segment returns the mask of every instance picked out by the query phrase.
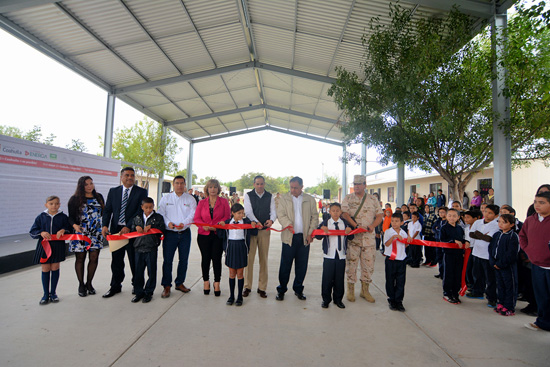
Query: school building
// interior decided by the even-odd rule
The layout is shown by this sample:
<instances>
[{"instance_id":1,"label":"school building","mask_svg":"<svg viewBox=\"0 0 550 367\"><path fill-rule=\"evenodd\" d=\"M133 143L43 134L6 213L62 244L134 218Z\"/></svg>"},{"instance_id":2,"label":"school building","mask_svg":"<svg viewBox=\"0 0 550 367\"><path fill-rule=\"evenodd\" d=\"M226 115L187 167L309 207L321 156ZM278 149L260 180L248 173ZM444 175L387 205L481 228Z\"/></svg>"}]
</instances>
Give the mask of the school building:
<instances>
[{"instance_id":1,"label":"school building","mask_svg":"<svg viewBox=\"0 0 550 367\"><path fill-rule=\"evenodd\" d=\"M512 207L516 209L518 218L523 221L528 208L533 201L537 189L540 185L550 183L550 167L546 167L541 161L535 161L528 167L521 167L512 170ZM437 190L442 189L445 195L449 200L449 190L447 182L437 173L412 172L407 171L405 175L405 202L415 191L419 196L428 195L432 192L437 195ZM396 179L395 170L367 176L367 191L370 193L378 192L383 203L390 203L394 209L396 206ZM471 201L474 190L485 191L489 188L496 186L493 180L493 166L491 165L474 176L466 188L466 192ZM354 189L350 188L350 193Z\"/></svg>"}]
</instances>

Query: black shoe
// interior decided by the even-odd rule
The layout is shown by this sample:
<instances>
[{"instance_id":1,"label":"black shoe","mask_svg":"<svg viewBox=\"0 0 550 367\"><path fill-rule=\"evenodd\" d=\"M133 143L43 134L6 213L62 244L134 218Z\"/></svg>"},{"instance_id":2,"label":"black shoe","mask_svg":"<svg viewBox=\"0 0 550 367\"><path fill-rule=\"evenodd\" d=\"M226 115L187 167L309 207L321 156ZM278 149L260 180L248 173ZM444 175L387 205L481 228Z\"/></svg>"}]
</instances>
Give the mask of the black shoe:
<instances>
[{"instance_id":1,"label":"black shoe","mask_svg":"<svg viewBox=\"0 0 550 367\"><path fill-rule=\"evenodd\" d=\"M435 278L437 278L441 279L443 277L439 274L434 275Z\"/></svg>"},{"instance_id":2,"label":"black shoe","mask_svg":"<svg viewBox=\"0 0 550 367\"><path fill-rule=\"evenodd\" d=\"M243 299L241 298L237 298L236 302L235 303L236 306L242 306L243 302Z\"/></svg>"},{"instance_id":3,"label":"black shoe","mask_svg":"<svg viewBox=\"0 0 550 367\"><path fill-rule=\"evenodd\" d=\"M39 303L41 305L47 305L49 303L50 299L49 294L48 295L44 295L41 299Z\"/></svg>"},{"instance_id":4,"label":"black shoe","mask_svg":"<svg viewBox=\"0 0 550 367\"><path fill-rule=\"evenodd\" d=\"M396 304L392 301L390 301L388 300L389 309L393 311L396 311L397 309Z\"/></svg>"},{"instance_id":5,"label":"black shoe","mask_svg":"<svg viewBox=\"0 0 550 367\"><path fill-rule=\"evenodd\" d=\"M398 304L397 302L395 309L396 307L396 310L401 312L405 312L405 309L402 303L400 301Z\"/></svg>"},{"instance_id":6,"label":"black shoe","mask_svg":"<svg viewBox=\"0 0 550 367\"><path fill-rule=\"evenodd\" d=\"M234 304L235 300L233 297L229 297L226 303L226 305L229 305L230 306Z\"/></svg>"},{"instance_id":7,"label":"black shoe","mask_svg":"<svg viewBox=\"0 0 550 367\"><path fill-rule=\"evenodd\" d=\"M324 301L322 301L321 306L321 307L326 309L327 308L329 307L329 303Z\"/></svg>"},{"instance_id":8,"label":"black shoe","mask_svg":"<svg viewBox=\"0 0 550 367\"><path fill-rule=\"evenodd\" d=\"M147 303L151 301L152 299L152 295L145 295L142 300L142 303Z\"/></svg>"},{"instance_id":9,"label":"black shoe","mask_svg":"<svg viewBox=\"0 0 550 367\"><path fill-rule=\"evenodd\" d=\"M219 291L214 291L214 295L217 297L219 297L221 294L221 290Z\"/></svg>"},{"instance_id":10,"label":"black shoe","mask_svg":"<svg viewBox=\"0 0 550 367\"><path fill-rule=\"evenodd\" d=\"M101 297L105 298L109 298L115 295L116 294L121 292L121 290L119 288L118 290L111 288Z\"/></svg>"},{"instance_id":11,"label":"black shoe","mask_svg":"<svg viewBox=\"0 0 550 367\"><path fill-rule=\"evenodd\" d=\"M50 294L50 302L54 303L58 303L59 301L59 297L54 293L52 294Z\"/></svg>"},{"instance_id":12,"label":"black shoe","mask_svg":"<svg viewBox=\"0 0 550 367\"><path fill-rule=\"evenodd\" d=\"M284 293L280 293L280 291L276 296L276 300L281 301L285 300L284 299Z\"/></svg>"},{"instance_id":13,"label":"black shoe","mask_svg":"<svg viewBox=\"0 0 550 367\"><path fill-rule=\"evenodd\" d=\"M306 296L302 293L295 292L296 297L301 300L306 300Z\"/></svg>"},{"instance_id":14,"label":"black shoe","mask_svg":"<svg viewBox=\"0 0 550 367\"><path fill-rule=\"evenodd\" d=\"M344 309L345 307L345 306L342 301L338 301L340 302L335 302L336 306L339 308Z\"/></svg>"},{"instance_id":15,"label":"black shoe","mask_svg":"<svg viewBox=\"0 0 550 367\"><path fill-rule=\"evenodd\" d=\"M136 303L142 300L146 296L142 295L136 295L132 298L131 302L134 303Z\"/></svg>"},{"instance_id":16,"label":"black shoe","mask_svg":"<svg viewBox=\"0 0 550 367\"><path fill-rule=\"evenodd\" d=\"M86 284L87 293L90 295L94 295L96 294L96 290L89 284Z\"/></svg>"},{"instance_id":17,"label":"black shoe","mask_svg":"<svg viewBox=\"0 0 550 367\"><path fill-rule=\"evenodd\" d=\"M411 264L410 267L413 268L420 268L420 265L418 264Z\"/></svg>"},{"instance_id":18,"label":"black shoe","mask_svg":"<svg viewBox=\"0 0 550 367\"><path fill-rule=\"evenodd\" d=\"M530 316L537 317L538 315L537 308L530 304L524 308L520 309L520 312Z\"/></svg>"},{"instance_id":19,"label":"black shoe","mask_svg":"<svg viewBox=\"0 0 550 367\"><path fill-rule=\"evenodd\" d=\"M78 295L81 297L86 297L87 295L87 291L85 286L84 285L80 285L78 289Z\"/></svg>"}]
</instances>

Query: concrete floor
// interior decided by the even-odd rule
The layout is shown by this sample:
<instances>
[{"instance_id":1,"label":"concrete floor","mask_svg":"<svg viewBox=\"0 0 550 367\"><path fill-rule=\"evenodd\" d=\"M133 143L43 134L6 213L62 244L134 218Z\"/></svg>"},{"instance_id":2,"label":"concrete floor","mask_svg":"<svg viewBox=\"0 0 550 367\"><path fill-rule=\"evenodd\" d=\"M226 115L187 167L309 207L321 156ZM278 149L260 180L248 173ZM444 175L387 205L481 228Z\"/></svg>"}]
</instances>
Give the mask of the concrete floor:
<instances>
[{"instance_id":1,"label":"concrete floor","mask_svg":"<svg viewBox=\"0 0 550 367\"><path fill-rule=\"evenodd\" d=\"M150 304L131 304L130 279L125 279L123 292L107 300L100 296L107 290L110 279L110 254L108 250L102 251L94 285L99 294L82 298L78 296L73 256L62 264L58 294L61 300L58 304L37 305L42 293L39 267L33 267L0 276L1 308L0 366L192 366L339 366L541 366L550 366L550 333L530 331L522 326L534 319L520 313L512 317L499 316L486 307L484 301L464 299L462 305L450 305L441 299L441 282L433 277L435 270L427 268L408 269L404 304L407 310L403 313L389 311L385 297L383 256L377 255L372 291L376 304L370 304L358 297L355 303L344 301L346 309L342 310L332 306L322 310L320 291L322 264L321 241L315 241L312 248L305 285L306 301L300 301L290 291L283 303L275 300L280 252L280 235L272 232L270 252L268 298L263 300L255 292L246 298L243 307L227 306L227 269L224 265L221 297L203 296L199 252L194 231L186 285L193 290L186 295L174 291L169 299L160 299L160 284ZM162 256L160 254L158 278L160 282ZM518 309L526 305L519 301Z\"/></svg>"}]
</instances>

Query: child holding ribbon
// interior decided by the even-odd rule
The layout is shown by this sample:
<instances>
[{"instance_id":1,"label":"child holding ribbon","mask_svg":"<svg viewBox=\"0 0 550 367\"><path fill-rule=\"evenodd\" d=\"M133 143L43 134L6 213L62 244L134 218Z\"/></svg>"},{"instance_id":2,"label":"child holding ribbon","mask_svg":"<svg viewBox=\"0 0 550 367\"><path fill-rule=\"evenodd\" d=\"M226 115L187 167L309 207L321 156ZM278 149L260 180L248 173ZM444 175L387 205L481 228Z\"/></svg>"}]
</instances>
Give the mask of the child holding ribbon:
<instances>
[{"instance_id":1,"label":"child holding ribbon","mask_svg":"<svg viewBox=\"0 0 550 367\"><path fill-rule=\"evenodd\" d=\"M384 256L386 256L385 263L386 287L386 292L388 296L388 302L390 310L396 310L402 312L406 311L403 304L406 276L406 243L408 235L401 227L403 223L403 216L399 213L394 213L391 218L391 228L384 233L384 241L385 249Z\"/></svg>"},{"instance_id":2,"label":"child holding ribbon","mask_svg":"<svg viewBox=\"0 0 550 367\"><path fill-rule=\"evenodd\" d=\"M449 209L446 216L447 223L441 227L440 241L443 242L456 244L458 248L443 248L443 255L444 270L443 277L443 299L452 304L458 304L462 302L458 299L461 286L461 277L463 265L464 250L463 249L466 242L464 239L464 230L458 223L460 215L457 209Z\"/></svg>"},{"instance_id":3,"label":"child holding ribbon","mask_svg":"<svg viewBox=\"0 0 550 367\"><path fill-rule=\"evenodd\" d=\"M56 288L58 283L60 263L65 260L65 241L56 240L50 241L53 235L59 237L70 231L70 226L68 216L60 211L60 199L56 196L49 196L46 200L45 206L46 210L37 216L30 230L30 234L32 238L38 239L37 245L33 261L34 264L42 263L42 282L44 294L39 303L41 305L45 305L50 302L57 303L59 299L56 293ZM49 246L52 254L48 254L43 245L44 240L49 241Z\"/></svg>"},{"instance_id":4,"label":"child holding ribbon","mask_svg":"<svg viewBox=\"0 0 550 367\"><path fill-rule=\"evenodd\" d=\"M218 223L219 225L236 224L250 224L253 229L217 229L217 235L222 239L223 249L225 252L225 265L229 267L229 280L230 296L225 304L229 305L243 306L244 269L248 262L248 255L250 239L250 235L257 235L256 222L251 222L248 218L244 218L245 214L243 205L236 203L231 208L232 218ZM235 302L235 276L238 280L238 294Z\"/></svg>"}]
</instances>

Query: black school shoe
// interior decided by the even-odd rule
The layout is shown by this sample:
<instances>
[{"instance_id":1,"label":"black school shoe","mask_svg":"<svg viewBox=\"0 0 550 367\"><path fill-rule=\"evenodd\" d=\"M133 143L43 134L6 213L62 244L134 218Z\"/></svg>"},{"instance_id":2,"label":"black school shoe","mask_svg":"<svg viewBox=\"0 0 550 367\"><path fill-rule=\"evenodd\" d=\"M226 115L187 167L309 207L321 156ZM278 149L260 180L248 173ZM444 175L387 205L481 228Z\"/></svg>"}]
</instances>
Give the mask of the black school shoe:
<instances>
[{"instance_id":1,"label":"black school shoe","mask_svg":"<svg viewBox=\"0 0 550 367\"><path fill-rule=\"evenodd\" d=\"M229 297L226 303L226 305L230 306L234 304L235 300L233 297Z\"/></svg>"},{"instance_id":2,"label":"black school shoe","mask_svg":"<svg viewBox=\"0 0 550 367\"><path fill-rule=\"evenodd\" d=\"M145 295L142 300L142 303L148 303L152 300L153 296L151 295Z\"/></svg>"},{"instance_id":3,"label":"black school shoe","mask_svg":"<svg viewBox=\"0 0 550 367\"><path fill-rule=\"evenodd\" d=\"M393 301L388 300L389 309L393 311L397 311L396 303Z\"/></svg>"},{"instance_id":4,"label":"black school shoe","mask_svg":"<svg viewBox=\"0 0 550 367\"><path fill-rule=\"evenodd\" d=\"M402 303L403 302L400 302L396 303L396 310L401 312L405 312L406 311Z\"/></svg>"}]
</instances>

